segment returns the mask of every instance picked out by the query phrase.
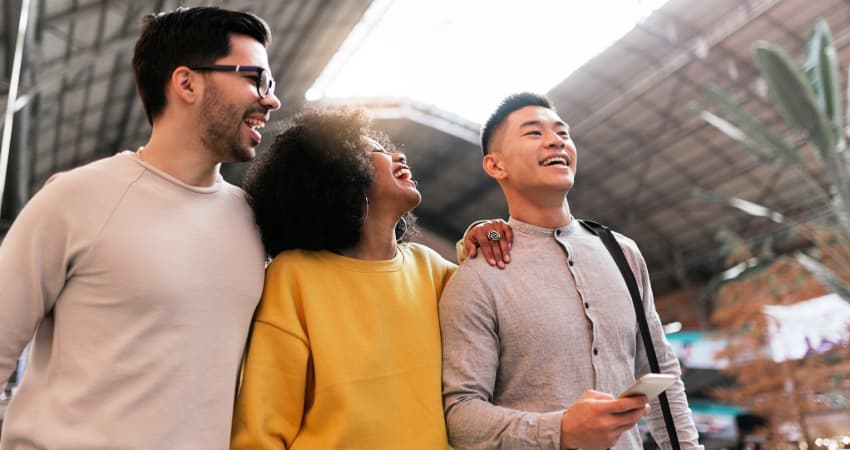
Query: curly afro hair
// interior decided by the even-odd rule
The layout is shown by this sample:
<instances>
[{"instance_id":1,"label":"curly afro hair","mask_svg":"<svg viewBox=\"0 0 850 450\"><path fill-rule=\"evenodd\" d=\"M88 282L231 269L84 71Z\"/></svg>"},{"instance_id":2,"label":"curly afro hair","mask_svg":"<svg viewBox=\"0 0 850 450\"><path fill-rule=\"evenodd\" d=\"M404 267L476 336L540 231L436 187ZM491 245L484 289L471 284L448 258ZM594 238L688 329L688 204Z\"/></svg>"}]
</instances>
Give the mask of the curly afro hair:
<instances>
[{"instance_id":1,"label":"curly afro hair","mask_svg":"<svg viewBox=\"0 0 850 450\"><path fill-rule=\"evenodd\" d=\"M377 140L390 152L397 151L385 134L370 127L370 119L362 109L350 108L320 108L306 110L292 117L267 151L261 153L249 167L243 184L260 230L266 252L273 257L285 250L293 249L341 251L358 243L362 226L368 210L366 191L374 183L373 166L364 136ZM413 216L408 212L396 226L397 242L407 241L415 230Z\"/></svg>"}]
</instances>

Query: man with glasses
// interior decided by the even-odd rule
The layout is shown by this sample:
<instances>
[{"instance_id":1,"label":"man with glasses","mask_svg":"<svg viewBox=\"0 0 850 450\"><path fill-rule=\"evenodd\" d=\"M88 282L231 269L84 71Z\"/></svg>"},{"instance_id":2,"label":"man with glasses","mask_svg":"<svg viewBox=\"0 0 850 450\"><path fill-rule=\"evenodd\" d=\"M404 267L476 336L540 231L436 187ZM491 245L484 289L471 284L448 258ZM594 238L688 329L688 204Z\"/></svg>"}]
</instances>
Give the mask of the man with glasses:
<instances>
[{"instance_id":1,"label":"man with glasses","mask_svg":"<svg viewBox=\"0 0 850 450\"><path fill-rule=\"evenodd\" d=\"M251 318L262 291L265 255L243 191L225 181L218 172L221 162L252 160L270 113L279 108L265 48L271 39L267 25L255 15L207 7L183 9L148 17L135 47L133 62L137 86L152 129L148 143L136 151L126 151L59 175L31 200L9 231L0 252L0 379L6 380L23 348L34 337L27 374L6 411L1 448L158 449L224 449L228 447L235 387Z\"/></svg>"},{"instance_id":2,"label":"man with glasses","mask_svg":"<svg viewBox=\"0 0 850 450\"><path fill-rule=\"evenodd\" d=\"M196 7L148 16L135 48L133 62L137 88L153 131L146 145L135 151L126 151L59 175L35 196L16 219L0 249L0 379L8 378L23 347L33 338L31 358L24 380L7 410L0 445L2 449L39 448L120 449L223 449L228 448L235 388L251 319L262 292L265 255L244 191L223 180L218 168L222 162L252 160L271 112L279 108L266 49L271 37L266 23L254 15L209 7ZM495 227L508 231L503 221L488 221L468 232L467 249L475 251L474 242L487 242L486 233ZM479 249L492 265L501 241Z\"/></svg>"}]
</instances>

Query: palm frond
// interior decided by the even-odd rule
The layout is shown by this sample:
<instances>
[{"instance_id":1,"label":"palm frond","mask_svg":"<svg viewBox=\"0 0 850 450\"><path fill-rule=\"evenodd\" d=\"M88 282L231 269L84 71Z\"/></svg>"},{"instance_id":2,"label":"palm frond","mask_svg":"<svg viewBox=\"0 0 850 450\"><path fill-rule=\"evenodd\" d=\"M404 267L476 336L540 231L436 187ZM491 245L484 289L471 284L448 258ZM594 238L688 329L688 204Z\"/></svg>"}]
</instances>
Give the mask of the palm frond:
<instances>
[{"instance_id":1,"label":"palm frond","mask_svg":"<svg viewBox=\"0 0 850 450\"><path fill-rule=\"evenodd\" d=\"M775 44L759 40L755 45L754 58L757 68L767 83L771 95L781 114L789 124L805 133L820 154L823 160L828 163L832 161L830 156L835 149L836 137L824 110L819 107L814 91L792 59L784 49Z\"/></svg>"},{"instance_id":2,"label":"palm frond","mask_svg":"<svg viewBox=\"0 0 850 450\"><path fill-rule=\"evenodd\" d=\"M802 252L795 253L796 260L826 287L837 294L846 301L850 302L850 286L830 269L814 258Z\"/></svg>"}]
</instances>

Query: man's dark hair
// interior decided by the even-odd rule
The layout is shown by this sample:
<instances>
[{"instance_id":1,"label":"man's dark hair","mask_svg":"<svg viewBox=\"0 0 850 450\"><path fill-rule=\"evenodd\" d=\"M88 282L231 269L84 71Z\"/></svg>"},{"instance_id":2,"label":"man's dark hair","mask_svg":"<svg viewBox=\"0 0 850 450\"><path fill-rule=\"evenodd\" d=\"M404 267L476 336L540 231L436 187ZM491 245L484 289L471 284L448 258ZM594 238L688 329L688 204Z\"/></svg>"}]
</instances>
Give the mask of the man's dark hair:
<instances>
[{"instance_id":1,"label":"man's dark hair","mask_svg":"<svg viewBox=\"0 0 850 450\"><path fill-rule=\"evenodd\" d=\"M484 155L488 155L490 141L494 132L512 112L528 106L538 106L547 108L556 111L551 102L547 97L537 94L529 92L522 92L510 95L502 100L499 105L486 121L481 131L481 147Z\"/></svg>"},{"instance_id":2,"label":"man's dark hair","mask_svg":"<svg viewBox=\"0 0 850 450\"><path fill-rule=\"evenodd\" d=\"M266 47L271 41L271 35L267 24L260 18L250 13L227 10L215 7L198 7L186 8L182 7L172 11L152 14L145 17L141 34L135 45L133 63L136 85L148 118L149 124L164 111L166 101L165 87L174 70L180 66L208 65L230 53L230 34L247 35Z\"/></svg>"},{"instance_id":3,"label":"man's dark hair","mask_svg":"<svg viewBox=\"0 0 850 450\"><path fill-rule=\"evenodd\" d=\"M385 134L371 128L368 117L362 109L339 108L335 109L308 109L294 116L268 149L260 154L249 167L243 184L260 230L266 252L273 257L282 251L291 249L340 251L351 247L359 242L361 229L368 210L366 192L374 183L374 171L370 154L371 144L363 138L368 137L380 143L389 152L397 151ZM396 226L397 242L407 242L415 230L413 215L408 211Z\"/></svg>"}]
</instances>

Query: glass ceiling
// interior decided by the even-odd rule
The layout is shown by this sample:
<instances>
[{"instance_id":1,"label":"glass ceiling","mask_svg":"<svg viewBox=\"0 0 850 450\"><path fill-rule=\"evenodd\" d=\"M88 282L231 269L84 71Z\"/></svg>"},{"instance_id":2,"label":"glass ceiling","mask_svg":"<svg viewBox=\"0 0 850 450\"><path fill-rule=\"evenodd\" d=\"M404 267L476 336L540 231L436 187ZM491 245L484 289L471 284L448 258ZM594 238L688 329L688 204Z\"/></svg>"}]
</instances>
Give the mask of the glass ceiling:
<instances>
[{"instance_id":1,"label":"glass ceiling","mask_svg":"<svg viewBox=\"0 0 850 450\"><path fill-rule=\"evenodd\" d=\"M545 93L579 67L625 34L667 0L389 0L375 0L369 9L306 95L308 101L370 97L401 98L433 106L477 123L483 122L499 100L510 93L527 90Z\"/></svg>"}]
</instances>

